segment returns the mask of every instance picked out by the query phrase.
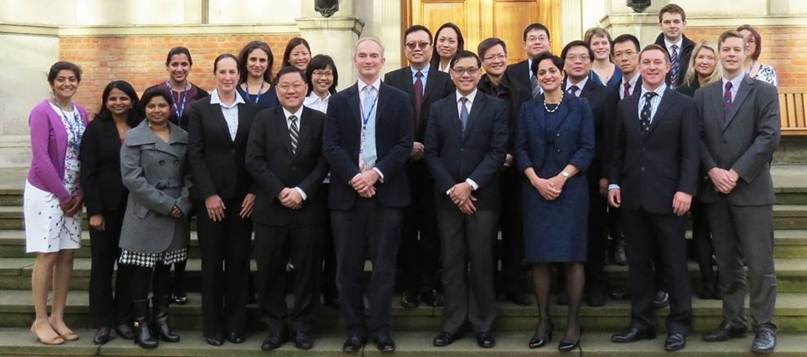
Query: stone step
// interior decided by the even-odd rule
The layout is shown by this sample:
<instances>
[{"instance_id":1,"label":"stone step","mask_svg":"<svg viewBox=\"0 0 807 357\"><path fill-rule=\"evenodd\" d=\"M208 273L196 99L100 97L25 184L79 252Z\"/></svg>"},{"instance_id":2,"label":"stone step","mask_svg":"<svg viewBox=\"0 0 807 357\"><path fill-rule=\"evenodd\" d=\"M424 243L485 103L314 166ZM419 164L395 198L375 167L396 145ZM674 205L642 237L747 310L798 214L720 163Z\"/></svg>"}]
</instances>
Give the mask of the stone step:
<instances>
[{"instance_id":1,"label":"stone step","mask_svg":"<svg viewBox=\"0 0 807 357\"><path fill-rule=\"evenodd\" d=\"M807 257L797 259L775 259L778 292L787 293L807 293ZM23 258L0 258L0 289L26 290L30 289L30 279L34 261L33 256ZM89 286L89 281L91 262L89 258L77 258L74 262L74 266L70 286L71 290L87 290ZM201 275L201 259L189 259L187 262L185 278L186 287L191 291L199 291ZM628 288L628 266L608 265L606 268L609 284L615 287ZM697 264L689 261L688 267L691 284L695 292L700 288L700 274ZM372 269L372 264L367 260L364 270L368 274L364 277L369 279L369 273ZM254 259L251 263L252 272L257 269Z\"/></svg>"},{"instance_id":2,"label":"stone step","mask_svg":"<svg viewBox=\"0 0 807 357\"><path fill-rule=\"evenodd\" d=\"M581 320L587 331L615 331L629 324L630 309L628 300L608 301L607 306L599 307L582 306L580 314ZM34 318L34 310L31 304L31 295L29 291L15 290L0 290L0 327L29 327ZM791 293L780 293L777 297L775 320L780 331L789 332L807 332L807 294ZM411 309L403 309L396 298L392 306L393 328L397 331L439 331L442 316L442 308L422 307ZM534 328L538 318L538 312L534 302L531 306L519 306L506 302L497 302L498 316L494 327L495 331L530 331ZM190 293L188 305L172 305L170 310L172 322L178 329L201 330L201 299L199 293ZM701 332L711 330L718 326L722 318L721 301L693 299L693 331ZM76 328L91 328L87 291L70 291L64 317L68 325ZM323 306L317 319L318 329L325 332L338 332L341 328L339 311ZM255 304L248 306L248 326L254 330L262 330L262 324L259 319L260 313ZM558 329L565 326L566 307L553 305L549 311ZM664 325L664 318L669 311L667 308L658 310L657 323L661 329ZM293 306L291 297L288 298L289 306Z\"/></svg>"},{"instance_id":3,"label":"stone step","mask_svg":"<svg viewBox=\"0 0 807 357\"><path fill-rule=\"evenodd\" d=\"M260 350L260 344L264 336L261 332L250 333L243 344L226 343L219 347L212 347L206 344L198 331L178 331L182 341L175 343L160 343L158 348L151 350L140 349L130 341L117 338L102 346L93 345L91 341L95 330L81 329L76 331L80 336L80 340L59 346L45 346L36 342L32 334L25 328L2 328L0 332L0 353L6 357L35 356L135 356L174 357L231 356L255 357L271 355ZM397 347L395 356L507 357L514 356L559 356L556 347L564 331L555 329L552 342L542 348L533 350L527 348L527 342L532 335L532 330L496 333L497 346L491 349L482 349L477 346L474 339L468 335L449 346L438 348L432 346L431 342L436 332L429 331L401 332L394 335ZM610 333L602 332L596 333L584 332L581 341L581 349L570 354L600 357L614 357L665 356L670 354L663 351L664 336L629 344L615 344L610 342ZM685 349L675 352L676 356L686 357L707 356L733 356L750 354L751 335L725 342L713 343L702 342L698 334L691 334ZM344 356L340 349L344 338L341 333L329 333L318 336L313 349L305 351L295 349L290 342L270 354L281 356ZM779 335L775 356L804 356L804 341L807 337L806 333L787 333ZM381 356L373 344L369 344L356 356Z\"/></svg>"}]
</instances>

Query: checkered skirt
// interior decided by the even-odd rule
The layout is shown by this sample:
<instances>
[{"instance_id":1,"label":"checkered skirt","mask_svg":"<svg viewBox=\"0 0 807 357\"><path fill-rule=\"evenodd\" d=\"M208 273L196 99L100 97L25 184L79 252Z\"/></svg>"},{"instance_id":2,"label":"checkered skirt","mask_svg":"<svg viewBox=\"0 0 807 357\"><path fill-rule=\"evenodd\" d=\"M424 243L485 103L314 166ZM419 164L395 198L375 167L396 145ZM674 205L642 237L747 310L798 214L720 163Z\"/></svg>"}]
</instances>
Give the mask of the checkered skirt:
<instances>
[{"instance_id":1,"label":"checkered skirt","mask_svg":"<svg viewBox=\"0 0 807 357\"><path fill-rule=\"evenodd\" d=\"M119 259L120 264L132 265L141 267L152 268L156 265L157 262L161 262L164 265L168 265L187 260L188 254L188 248L182 248L175 250L159 253L145 253L123 250Z\"/></svg>"}]
</instances>

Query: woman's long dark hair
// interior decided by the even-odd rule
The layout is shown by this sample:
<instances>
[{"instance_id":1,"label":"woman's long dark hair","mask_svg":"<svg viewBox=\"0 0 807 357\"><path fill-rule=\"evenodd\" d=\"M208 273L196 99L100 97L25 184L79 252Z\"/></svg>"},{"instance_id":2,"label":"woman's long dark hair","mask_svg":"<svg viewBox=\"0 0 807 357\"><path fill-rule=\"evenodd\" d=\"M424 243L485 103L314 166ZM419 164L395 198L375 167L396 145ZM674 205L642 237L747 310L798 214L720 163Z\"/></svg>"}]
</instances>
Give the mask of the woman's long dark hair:
<instances>
[{"instance_id":1,"label":"woman's long dark hair","mask_svg":"<svg viewBox=\"0 0 807 357\"><path fill-rule=\"evenodd\" d=\"M311 52L310 46L306 40L300 37L297 37L290 39L286 46L284 53L282 67L293 65L289 62L292 50L299 45L304 45L310 54Z\"/></svg>"},{"instance_id":2,"label":"woman's long dark hair","mask_svg":"<svg viewBox=\"0 0 807 357\"><path fill-rule=\"evenodd\" d=\"M446 28L450 28L454 30L457 34L457 52L464 50L464 39L461 31L457 25L451 22L447 22L440 26L435 33L432 48L433 46L433 52L431 60L430 67L435 68L439 68L440 58L437 48L437 40L439 37L442 30Z\"/></svg>"},{"instance_id":3,"label":"woman's long dark hair","mask_svg":"<svg viewBox=\"0 0 807 357\"><path fill-rule=\"evenodd\" d=\"M131 100L132 106L128 113L126 122L129 127L136 127L144 117L140 115L138 108L139 97L131 84L122 80L116 80L109 83L102 92L102 96L101 107L98 113L95 115L94 120L112 120L112 114L107 107L106 103L110 95L112 89L118 89L128 96Z\"/></svg>"},{"instance_id":4,"label":"woman's long dark hair","mask_svg":"<svg viewBox=\"0 0 807 357\"><path fill-rule=\"evenodd\" d=\"M330 68L333 74L333 82L329 89L330 94L335 94L338 81L338 74L337 69L333 60L330 56L321 54L313 57L309 63L305 72L305 79L308 85L308 96L313 90L313 83L312 78L314 70L323 70Z\"/></svg>"},{"instance_id":5,"label":"woman's long dark hair","mask_svg":"<svg viewBox=\"0 0 807 357\"><path fill-rule=\"evenodd\" d=\"M248 69L247 69L249 54L257 49L264 51L267 56L267 68L263 76L264 81L270 84L273 84L272 73L272 69L274 58L271 49L265 41L252 41L247 43L238 56L238 66L240 74L239 84L246 82L249 75Z\"/></svg>"}]
</instances>

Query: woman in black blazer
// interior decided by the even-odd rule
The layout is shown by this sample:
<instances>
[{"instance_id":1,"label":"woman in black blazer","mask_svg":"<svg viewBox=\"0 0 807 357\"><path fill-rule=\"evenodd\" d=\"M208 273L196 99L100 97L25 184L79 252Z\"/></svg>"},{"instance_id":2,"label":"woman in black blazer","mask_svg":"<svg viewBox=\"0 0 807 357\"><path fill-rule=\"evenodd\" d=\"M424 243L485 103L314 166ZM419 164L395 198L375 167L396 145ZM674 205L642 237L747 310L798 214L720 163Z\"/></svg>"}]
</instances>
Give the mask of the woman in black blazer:
<instances>
[{"instance_id":1,"label":"woman in black blazer","mask_svg":"<svg viewBox=\"0 0 807 357\"><path fill-rule=\"evenodd\" d=\"M245 327L252 223L250 219L255 198L252 192L252 179L244 167L247 140L256 109L245 101L236 90L239 74L237 58L230 54L222 54L215 59L213 68L216 86L209 97L203 98L192 104L190 111L188 156L192 174L193 185L190 193L197 209L198 235L202 258L202 297L203 333L208 344L219 347L226 340L233 343L243 343Z\"/></svg>"},{"instance_id":2,"label":"woman in black blazer","mask_svg":"<svg viewBox=\"0 0 807 357\"><path fill-rule=\"evenodd\" d=\"M119 264L113 295L112 278L115 262L121 253L118 245L128 190L122 185L119 155L121 144L130 128L134 127L142 120L133 108L137 105L138 99L137 93L129 83L124 81L113 81L108 84L102 93L102 105L99 112L86 128L80 149L80 158L81 164L80 181L89 218L91 251L91 262L89 303L93 324L97 330L93 340L94 344L104 344L110 340L112 327L123 339L133 339L131 325L131 294L128 285L127 269Z\"/></svg>"}]
</instances>

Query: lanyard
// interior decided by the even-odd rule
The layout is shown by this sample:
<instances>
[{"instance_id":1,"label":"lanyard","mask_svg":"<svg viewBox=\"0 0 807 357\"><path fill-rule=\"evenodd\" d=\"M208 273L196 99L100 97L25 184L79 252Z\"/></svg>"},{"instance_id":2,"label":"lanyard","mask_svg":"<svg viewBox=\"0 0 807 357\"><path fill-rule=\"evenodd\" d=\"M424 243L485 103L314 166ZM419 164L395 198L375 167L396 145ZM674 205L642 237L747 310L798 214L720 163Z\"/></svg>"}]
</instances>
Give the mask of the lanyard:
<instances>
[{"instance_id":1,"label":"lanyard","mask_svg":"<svg viewBox=\"0 0 807 357\"><path fill-rule=\"evenodd\" d=\"M173 100L173 94L172 95L172 101L173 101L172 106L176 115L178 123L181 119L182 115L184 111L187 100L187 96L190 88L187 82L186 83L184 89L180 96L178 100ZM165 83L171 93L174 92L168 80ZM181 101L181 106L177 105L177 101Z\"/></svg>"},{"instance_id":2,"label":"lanyard","mask_svg":"<svg viewBox=\"0 0 807 357\"><path fill-rule=\"evenodd\" d=\"M264 82L262 79L260 87L256 95L254 100L252 99L252 95L249 93L249 89L248 82L244 82L246 90L245 90L249 101L255 101L253 102L257 105L259 103L261 95L262 90L264 86Z\"/></svg>"},{"instance_id":3,"label":"lanyard","mask_svg":"<svg viewBox=\"0 0 807 357\"><path fill-rule=\"evenodd\" d=\"M363 103L360 104L362 104L362 108L361 112L362 116L362 129L364 130L370 118L374 117L375 110L378 100L378 95L377 93L374 99L373 97L373 101L372 105L367 113L365 113Z\"/></svg>"}]
</instances>

